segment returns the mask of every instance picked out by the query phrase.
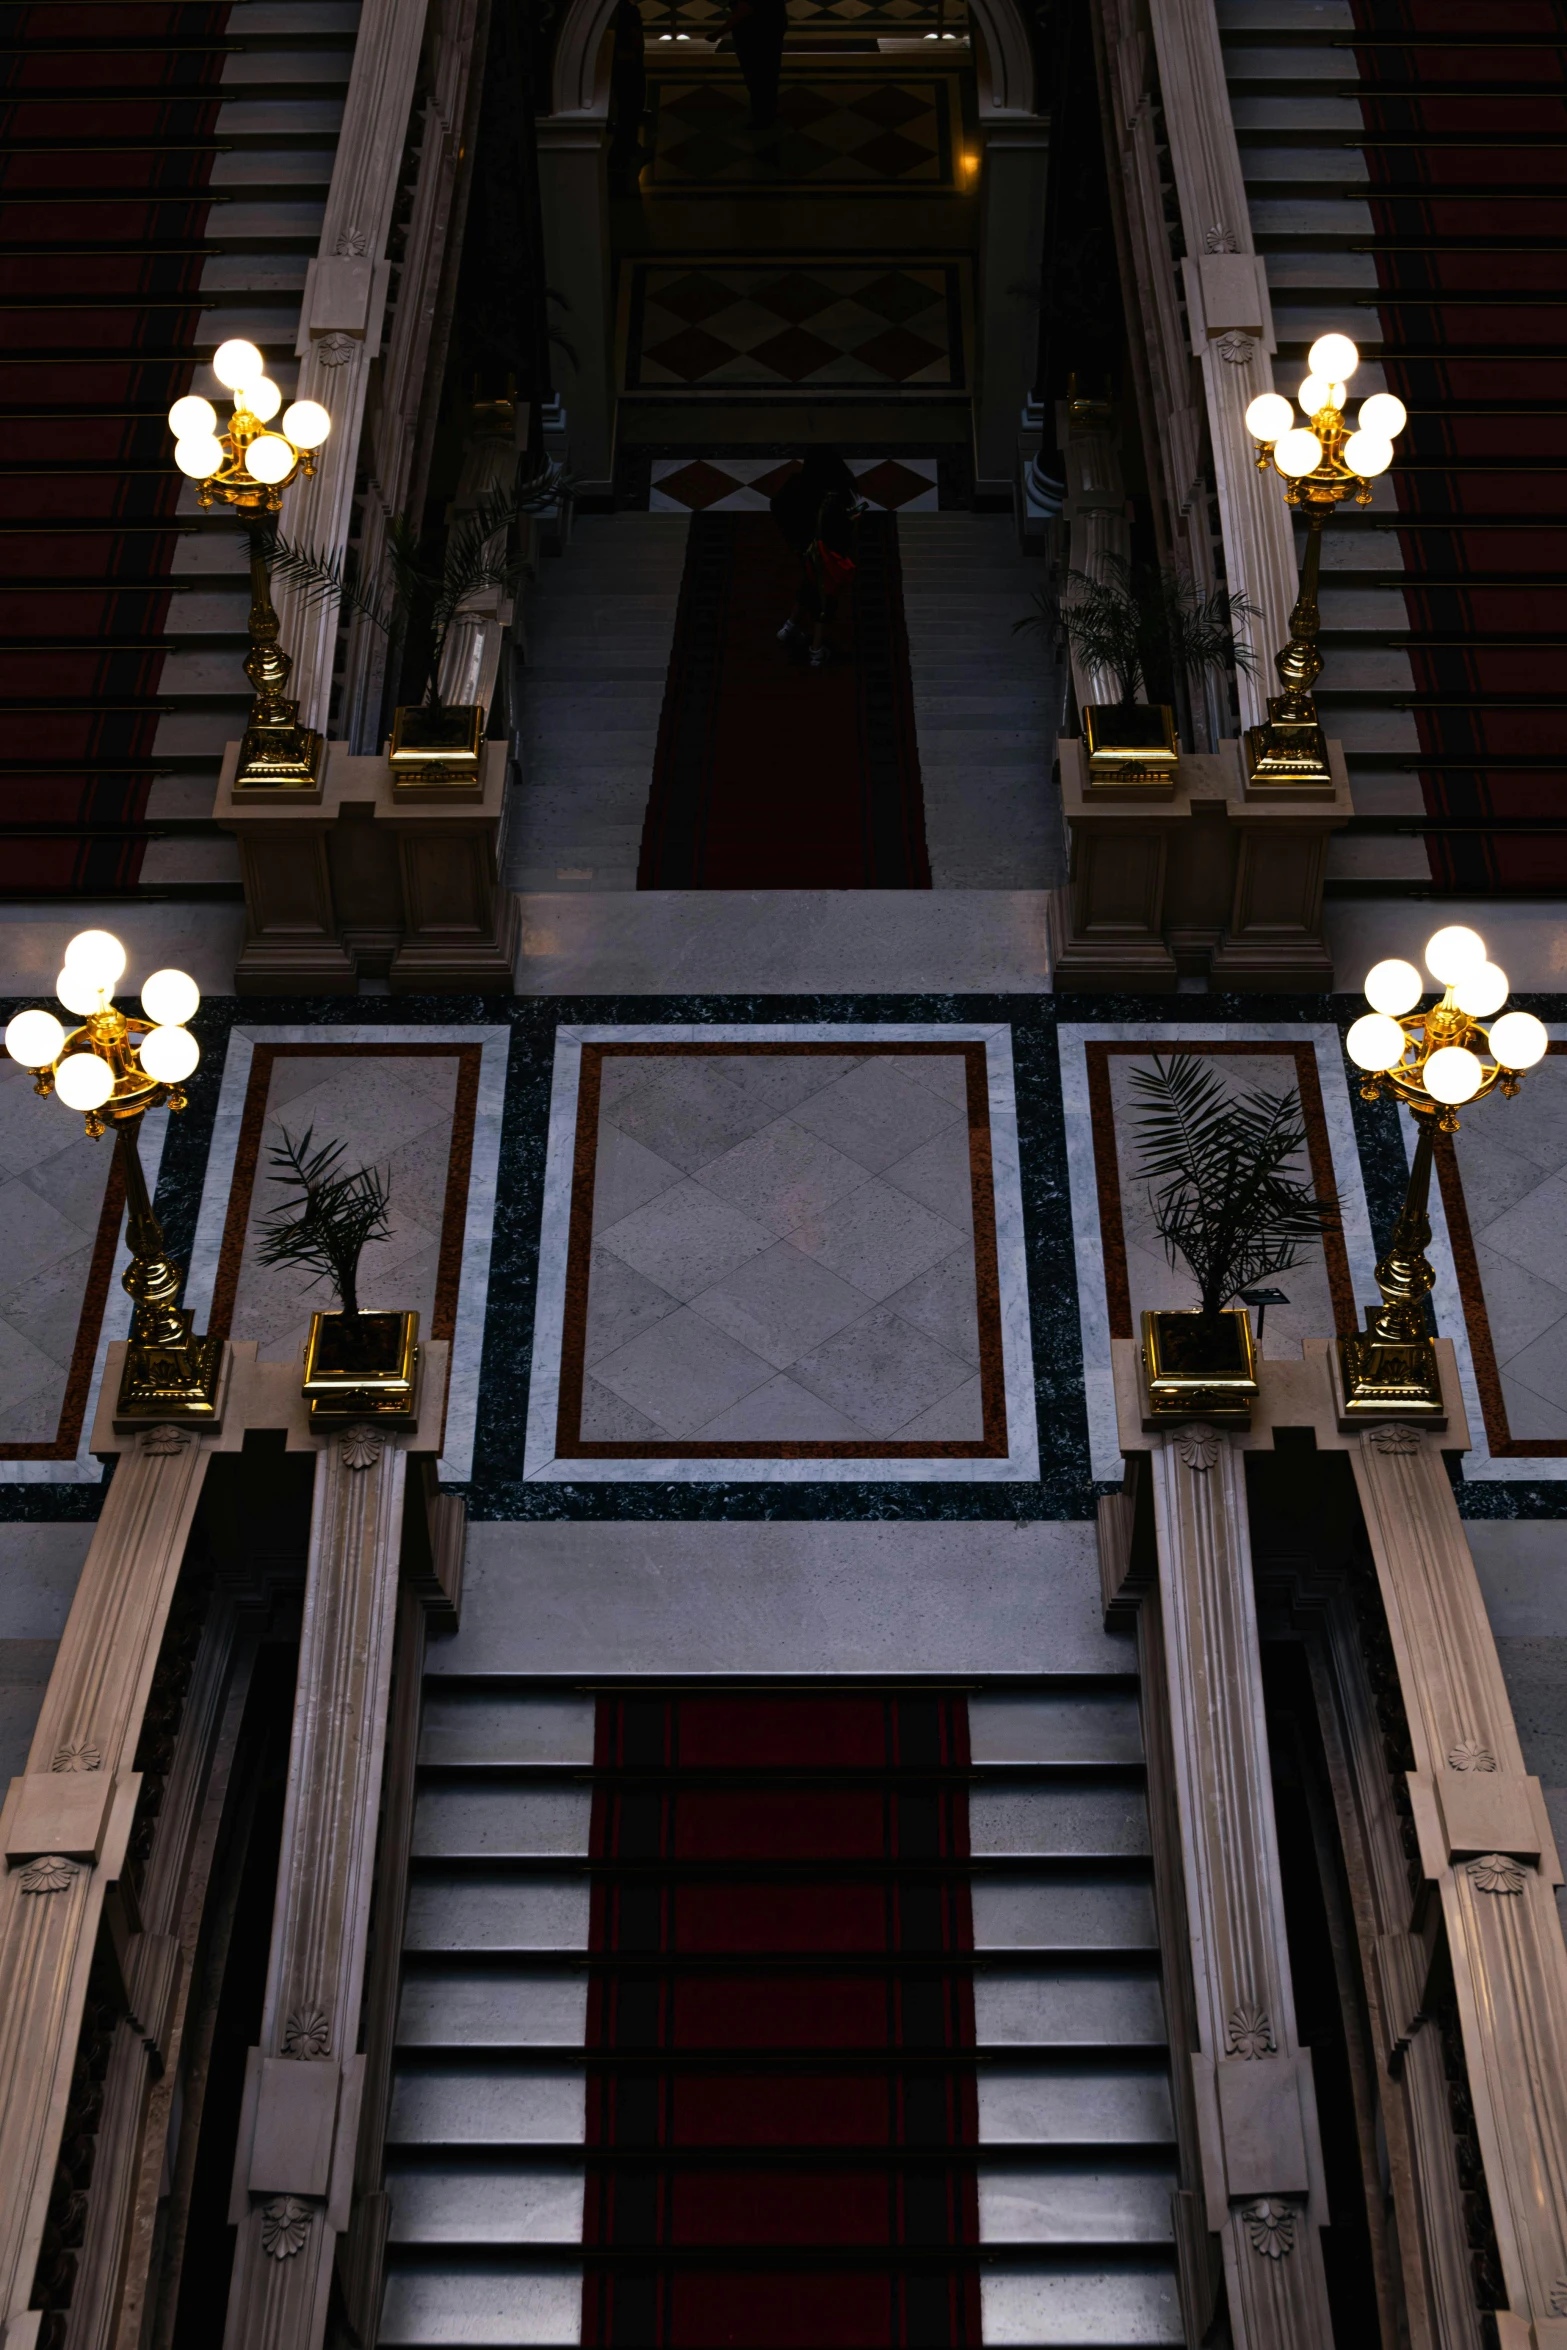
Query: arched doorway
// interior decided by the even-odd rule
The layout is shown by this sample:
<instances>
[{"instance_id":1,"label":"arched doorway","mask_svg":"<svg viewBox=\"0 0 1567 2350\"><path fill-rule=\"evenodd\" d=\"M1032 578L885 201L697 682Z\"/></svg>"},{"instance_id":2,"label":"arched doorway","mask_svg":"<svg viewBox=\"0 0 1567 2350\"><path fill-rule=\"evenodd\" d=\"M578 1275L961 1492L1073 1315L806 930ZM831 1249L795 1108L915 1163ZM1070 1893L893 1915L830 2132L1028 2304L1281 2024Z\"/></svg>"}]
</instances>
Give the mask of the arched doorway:
<instances>
[{"instance_id":1,"label":"arched doorway","mask_svg":"<svg viewBox=\"0 0 1567 2350\"><path fill-rule=\"evenodd\" d=\"M548 114L537 126L547 266L559 336L554 357L570 465L584 500L608 498L631 449L807 439L938 441L960 451L983 503L1010 493L1022 410L1031 386L1048 123L1036 109L1036 68L1025 19L1015 0L969 0L963 36L939 46L907 6L908 38L825 40L792 24L784 72L799 109L840 117L857 103L889 117L905 105L908 119L878 141L869 122L861 155L908 153L908 126L931 148L927 189L890 167L880 188L871 170L775 171L713 165L712 122L739 87L733 58L714 54L710 40L658 41L670 0L646 0L653 148L630 199L612 197L608 181L612 0L570 0L554 49ZM744 263L808 270L846 317L867 286L895 312L926 299L946 320L929 338L946 356L925 361L900 317L867 338L891 368L879 389L868 367L811 365L819 321L781 320L768 348L787 353L783 377L726 363L712 352L712 306L731 293L742 309L759 289ZM682 106L701 135L657 145ZM692 166L683 185L664 157L692 157L700 146L708 181ZM679 333L680 303L706 315ZM930 109L929 129L913 119L923 101Z\"/></svg>"}]
</instances>

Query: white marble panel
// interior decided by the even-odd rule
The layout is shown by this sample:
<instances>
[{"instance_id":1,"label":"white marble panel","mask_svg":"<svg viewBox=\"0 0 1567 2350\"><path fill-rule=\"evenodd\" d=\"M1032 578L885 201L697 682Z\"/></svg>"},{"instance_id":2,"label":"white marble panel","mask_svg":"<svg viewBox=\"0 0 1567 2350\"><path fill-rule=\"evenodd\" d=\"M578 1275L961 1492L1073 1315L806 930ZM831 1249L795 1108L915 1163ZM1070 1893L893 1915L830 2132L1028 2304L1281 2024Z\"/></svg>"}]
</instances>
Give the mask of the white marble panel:
<instances>
[{"instance_id":1,"label":"white marble panel","mask_svg":"<svg viewBox=\"0 0 1567 2350\"><path fill-rule=\"evenodd\" d=\"M491 2271L467 2264L448 2272L436 2267L392 2271L388 2278L378 2340L388 2350L410 2350L427 2344L431 2350L461 2350L464 2345L484 2346L484 2350L511 2350L511 2346L576 2344L581 2338L581 2268L535 2268L520 2276L509 2266Z\"/></svg>"},{"instance_id":2,"label":"white marble panel","mask_svg":"<svg viewBox=\"0 0 1567 2350\"><path fill-rule=\"evenodd\" d=\"M389 1044L478 1044L481 1054L458 1298L453 1336L444 1451L436 1467L441 1480L461 1484L471 1477L510 1034L508 1027L375 1026L234 1028L231 1032L186 1286L186 1302L195 1309L200 1329L210 1310L255 1047L259 1044L354 1044L371 1054Z\"/></svg>"},{"instance_id":3,"label":"white marble panel","mask_svg":"<svg viewBox=\"0 0 1567 2350\"><path fill-rule=\"evenodd\" d=\"M524 1469L528 1478L554 1482L860 1482L869 1474L898 1481L1019 1481L1038 1476L1037 1436L1010 1027L995 1024L820 1024L564 1026L557 1029ZM557 1456L555 1451L581 1049L585 1043L837 1043L850 1053L856 1045L883 1042L983 1043L986 1049L1002 1342L1009 1450L1003 1459L657 1459L581 1459Z\"/></svg>"},{"instance_id":4,"label":"white marble panel","mask_svg":"<svg viewBox=\"0 0 1567 2350\"><path fill-rule=\"evenodd\" d=\"M1324 1023L1211 1024L1063 1023L1059 1031L1064 1117L1083 1348L1085 1392L1094 1479L1117 1482L1122 1474L1111 1369L1109 1321L1085 1049L1093 1041L1139 1041L1156 1050L1176 1042L1308 1042L1315 1047L1319 1083L1343 1218L1343 1239L1357 1303L1373 1302L1377 1294L1373 1274L1375 1258L1354 1131L1344 1056L1337 1027ZM1275 1351L1270 1328L1268 1352Z\"/></svg>"}]
</instances>

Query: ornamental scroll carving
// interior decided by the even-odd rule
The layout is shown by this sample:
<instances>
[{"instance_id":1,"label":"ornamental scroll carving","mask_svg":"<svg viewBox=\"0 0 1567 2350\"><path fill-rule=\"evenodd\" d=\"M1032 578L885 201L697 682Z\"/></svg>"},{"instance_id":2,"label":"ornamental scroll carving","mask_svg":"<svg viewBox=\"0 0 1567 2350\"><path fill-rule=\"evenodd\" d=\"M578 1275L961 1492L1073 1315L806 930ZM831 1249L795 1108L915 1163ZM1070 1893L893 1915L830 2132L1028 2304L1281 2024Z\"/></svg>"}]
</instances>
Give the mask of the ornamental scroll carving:
<instances>
[{"instance_id":1,"label":"ornamental scroll carving","mask_svg":"<svg viewBox=\"0 0 1567 2350\"><path fill-rule=\"evenodd\" d=\"M1296 2233L1296 2216L1290 2208L1271 2198L1264 2198L1244 2207L1242 2214L1254 2250L1264 2257L1279 2261L1294 2250Z\"/></svg>"},{"instance_id":2,"label":"ornamental scroll carving","mask_svg":"<svg viewBox=\"0 0 1567 2350\"><path fill-rule=\"evenodd\" d=\"M1186 1467L1196 1473L1205 1473L1212 1469L1219 1457L1221 1439L1218 1431L1204 1424L1194 1422L1175 1431L1174 1441L1179 1456Z\"/></svg>"},{"instance_id":3,"label":"ornamental scroll carving","mask_svg":"<svg viewBox=\"0 0 1567 2350\"><path fill-rule=\"evenodd\" d=\"M1255 357L1258 349L1257 341L1251 336L1233 329L1217 339L1214 346L1221 360L1234 367L1242 367L1250 364Z\"/></svg>"},{"instance_id":4,"label":"ornamental scroll carving","mask_svg":"<svg viewBox=\"0 0 1567 2350\"><path fill-rule=\"evenodd\" d=\"M1521 1865L1508 1856L1498 1853L1479 1856L1467 1864L1467 1873L1480 1891L1496 1895L1517 1895L1521 1893L1525 1880L1525 1873Z\"/></svg>"},{"instance_id":5,"label":"ornamental scroll carving","mask_svg":"<svg viewBox=\"0 0 1567 2350\"><path fill-rule=\"evenodd\" d=\"M311 356L327 369L336 369L347 364L362 346L347 334L333 333L312 340Z\"/></svg>"},{"instance_id":6,"label":"ornamental scroll carving","mask_svg":"<svg viewBox=\"0 0 1567 2350\"><path fill-rule=\"evenodd\" d=\"M1494 1773L1497 1768L1496 1759L1488 1747L1478 1739L1468 1738L1458 1742L1448 1750L1446 1759L1449 1767L1458 1772Z\"/></svg>"},{"instance_id":7,"label":"ornamental scroll carving","mask_svg":"<svg viewBox=\"0 0 1567 2350\"><path fill-rule=\"evenodd\" d=\"M1233 2010L1228 2019L1228 2053L1249 2060L1276 2054L1276 2042L1269 2015L1258 2006L1242 2003Z\"/></svg>"},{"instance_id":8,"label":"ornamental scroll carving","mask_svg":"<svg viewBox=\"0 0 1567 2350\"><path fill-rule=\"evenodd\" d=\"M265 2254L280 2261L293 2257L302 2249L308 2237L311 2215L310 2206L294 2197L285 2195L273 2199L262 2207L262 2247Z\"/></svg>"},{"instance_id":9,"label":"ornamental scroll carving","mask_svg":"<svg viewBox=\"0 0 1567 2350\"><path fill-rule=\"evenodd\" d=\"M1205 251L1211 255L1236 253L1239 249L1237 239L1224 223L1218 222L1205 229L1204 240Z\"/></svg>"},{"instance_id":10,"label":"ornamental scroll carving","mask_svg":"<svg viewBox=\"0 0 1567 2350\"><path fill-rule=\"evenodd\" d=\"M52 1773L91 1773L99 1771L102 1765L102 1751L90 1741L82 1740L61 1746L54 1755L51 1765Z\"/></svg>"},{"instance_id":11,"label":"ornamental scroll carving","mask_svg":"<svg viewBox=\"0 0 1567 2350\"><path fill-rule=\"evenodd\" d=\"M1369 1439L1374 1449L1385 1455L1411 1455L1421 1450L1421 1436L1418 1429L1402 1423L1380 1423L1369 1430Z\"/></svg>"}]
</instances>

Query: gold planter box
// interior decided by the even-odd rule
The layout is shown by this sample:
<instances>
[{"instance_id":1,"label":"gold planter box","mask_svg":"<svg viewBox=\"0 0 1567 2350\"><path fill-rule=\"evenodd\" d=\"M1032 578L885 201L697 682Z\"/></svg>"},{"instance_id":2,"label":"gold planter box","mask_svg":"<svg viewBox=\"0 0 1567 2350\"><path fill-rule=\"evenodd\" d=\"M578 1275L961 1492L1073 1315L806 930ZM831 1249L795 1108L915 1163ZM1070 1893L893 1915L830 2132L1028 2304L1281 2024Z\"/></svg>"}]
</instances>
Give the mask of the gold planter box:
<instances>
[{"instance_id":1,"label":"gold planter box","mask_svg":"<svg viewBox=\"0 0 1567 2350\"><path fill-rule=\"evenodd\" d=\"M415 1422L419 1357L417 1311L367 1311L351 1319L340 1312L313 1313L306 1348L302 1389L312 1424L367 1418L389 1426L412 1426Z\"/></svg>"},{"instance_id":2,"label":"gold planter box","mask_svg":"<svg viewBox=\"0 0 1567 2350\"><path fill-rule=\"evenodd\" d=\"M1150 1419L1157 1422L1200 1419L1249 1425L1251 1404L1259 1393L1256 1350L1246 1309L1230 1308L1220 1314L1217 1327L1196 1310L1145 1311L1142 1316L1143 1353Z\"/></svg>"},{"instance_id":3,"label":"gold planter box","mask_svg":"<svg viewBox=\"0 0 1567 2350\"><path fill-rule=\"evenodd\" d=\"M1168 705L1085 705L1082 712L1090 789L1147 798L1173 795L1179 758L1179 744L1172 711Z\"/></svg>"},{"instance_id":4,"label":"gold planter box","mask_svg":"<svg viewBox=\"0 0 1567 2350\"><path fill-rule=\"evenodd\" d=\"M457 800L482 797L482 762L485 716L482 705L457 705L439 708L422 705L397 708L388 753L397 796Z\"/></svg>"}]
</instances>

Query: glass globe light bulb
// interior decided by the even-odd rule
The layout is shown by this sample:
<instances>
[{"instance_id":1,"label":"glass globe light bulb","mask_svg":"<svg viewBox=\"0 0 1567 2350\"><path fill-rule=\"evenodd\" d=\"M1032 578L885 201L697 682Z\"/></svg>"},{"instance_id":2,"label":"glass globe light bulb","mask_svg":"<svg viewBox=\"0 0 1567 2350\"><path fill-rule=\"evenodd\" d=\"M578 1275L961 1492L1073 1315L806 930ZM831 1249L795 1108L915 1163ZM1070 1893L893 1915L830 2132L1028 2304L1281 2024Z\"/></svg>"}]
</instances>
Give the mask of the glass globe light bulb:
<instances>
[{"instance_id":1,"label":"glass globe light bulb","mask_svg":"<svg viewBox=\"0 0 1567 2350\"><path fill-rule=\"evenodd\" d=\"M1312 345L1308 354L1308 367L1311 374L1325 376L1334 381L1348 378L1358 366L1359 354L1356 345L1346 335L1331 333L1320 338Z\"/></svg>"},{"instance_id":2,"label":"glass globe light bulb","mask_svg":"<svg viewBox=\"0 0 1567 2350\"><path fill-rule=\"evenodd\" d=\"M233 392L256 383L264 377L264 361L257 347L244 338L233 338L221 344L212 358L212 369L219 382Z\"/></svg>"},{"instance_id":3,"label":"glass globe light bulb","mask_svg":"<svg viewBox=\"0 0 1567 2350\"><path fill-rule=\"evenodd\" d=\"M1422 1076L1425 1087L1432 1098L1445 1104L1460 1104L1474 1098L1484 1079L1484 1068L1477 1056L1464 1047L1448 1046L1433 1052L1424 1065Z\"/></svg>"},{"instance_id":4,"label":"glass globe light bulb","mask_svg":"<svg viewBox=\"0 0 1567 2350\"><path fill-rule=\"evenodd\" d=\"M1512 1071L1521 1071L1535 1066L1548 1050L1549 1038L1544 1025L1533 1015L1525 1012L1512 1011L1495 1021L1489 1032L1489 1044L1492 1055L1499 1065Z\"/></svg>"},{"instance_id":5,"label":"glass globe light bulb","mask_svg":"<svg viewBox=\"0 0 1567 2350\"><path fill-rule=\"evenodd\" d=\"M1322 445L1315 433L1298 427L1282 435L1274 447L1274 462L1281 472L1293 478L1301 478L1315 470L1322 458Z\"/></svg>"},{"instance_id":6,"label":"glass globe light bulb","mask_svg":"<svg viewBox=\"0 0 1567 2350\"><path fill-rule=\"evenodd\" d=\"M313 400L300 400L291 404L282 416L281 431L297 449L314 449L325 441L331 431L331 419L326 409Z\"/></svg>"},{"instance_id":7,"label":"glass globe light bulb","mask_svg":"<svg viewBox=\"0 0 1567 2350\"><path fill-rule=\"evenodd\" d=\"M95 1054L80 1051L61 1061L55 1074L55 1090L68 1108L85 1112L98 1108L111 1097L114 1087L114 1073L108 1063Z\"/></svg>"},{"instance_id":8,"label":"glass globe light bulb","mask_svg":"<svg viewBox=\"0 0 1567 2350\"><path fill-rule=\"evenodd\" d=\"M1408 1040L1398 1022L1387 1015L1375 1012L1363 1016L1352 1025L1346 1037L1346 1051L1357 1066L1370 1072L1380 1073L1396 1066L1405 1053Z\"/></svg>"},{"instance_id":9,"label":"glass globe light bulb","mask_svg":"<svg viewBox=\"0 0 1567 2350\"><path fill-rule=\"evenodd\" d=\"M200 1006L200 993L195 981L179 969L165 968L150 974L141 991L141 1004L146 1017L157 1026L179 1026L188 1021Z\"/></svg>"},{"instance_id":10,"label":"glass globe light bulb","mask_svg":"<svg viewBox=\"0 0 1567 2350\"><path fill-rule=\"evenodd\" d=\"M5 1048L10 1058L25 1068L38 1069L49 1066L58 1056L64 1044L65 1032L60 1022L48 1011L32 1009L14 1015L4 1033Z\"/></svg>"},{"instance_id":11,"label":"glass globe light bulb","mask_svg":"<svg viewBox=\"0 0 1567 2350\"><path fill-rule=\"evenodd\" d=\"M1408 418L1404 403L1394 395L1386 392L1369 395L1361 404L1358 421L1359 429L1390 441L1405 428Z\"/></svg>"},{"instance_id":12,"label":"glass globe light bulb","mask_svg":"<svg viewBox=\"0 0 1567 2350\"><path fill-rule=\"evenodd\" d=\"M245 468L256 481L269 485L280 483L293 471L296 456L287 441L275 434L265 433L247 445L244 454Z\"/></svg>"},{"instance_id":13,"label":"glass globe light bulb","mask_svg":"<svg viewBox=\"0 0 1567 2350\"><path fill-rule=\"evenodd\" d=\"M1424 957L1428 971L1445 986L1453 985L1484 965L1488 959L1484 942L1476 932L1464 926L1452 925L1439 930L1427 941Z\"/></svg>"},{"instance_id":14,"label":"glass globe light bulb","mask_svg":"<svg viewBox=\"0 0 1567 2350\"><path fill-rule=\"evenodd\" d=\"M1458 1007L1472 1018L1483 1020L1500 1011L1510 989L1507 975L1500 967L1488 962L1466 973L1453 987L1454 1000Z\"/></svg>"},{"instance_id":15,"label":"glass globe light bulb","mask_svg":"<svg viewBox=\"0 0 1567 2350\"><path fill-rule=\"evenodd\" d=\"M55 991L57 999L69 1011L81 1018L89 1018L107 1009L112 997L112 989L99 984L96 978L83 971L65 966L56 978Z\"/></svg>"},{"instance_id":16,"label":"glass globe light bulb","mask_svg":"<svg viewBox=\"0 0 1567 2350\"><path fill-rule=\"evenodd\" d=\"M213 436L217 423L216 412L211 403L197 395L187 395L175 401L169 410L168 423L178 440Z\"/></svg>"},{"instance_id":17,"label":"glass globe light bulb","mask_svg":"<svg viewBox=\"0 0 1567 2350\"><path fill-rule=\"evenodd\" d=\"M223 444L215 434L201 434L183 438L176 442L174 457L177 468L188 477L195 480L207 480L221 469L224 461Z\"/></svg>"},{"instance_id":18,"label":"glass globe light bulb","mask_svg":"<svg viewBox=\"0 0 1567 2350\"><path fill-rule=\"evenodd\" d=\"M63 959L65 967L99 979L107 990L122 976L126 965L126 949L115 935L104 930L88 930L73 937L67 945Z\"/></svg>"},{"instance_id":19,"label":"glass globe light bulb","mask_svg":"<svg viewBox=\"0 0 1567 2350\"><path fill-rule=\"evenodd\" d=\"M1290 430L1294 422L1294 413L1288 400L1276 392L1266 392L1254 398L1245 412L1245 428L1255 439L1273 442Z\"/></svg>"},{"instance_id":20,"label":"glass globe light bulb","mask_svg":"<svg viewBox=\"0 0 1567 2350\"><path fill-rule=\"evenodd\" d=\"M1327 378L1309 374L1301 383L1297 396L1300 407L1309 419L1328 407L1342 409L1346 394L1346 387Z\"/></svg>"},{"instance_id":21,"label":"glass globe light bulb","mask_svg":"<svg viewBox=\"0 0 1567 2350\"><path fill-rule=\"evenodd\" d=\"M1366 999L1377 1013L1396 1016L1411 1011L1420 1000L1423 990L1421 975L1413 964L1393 957L1378 963L1367 975L1364 985Z\"/></svg>"},{"instance_id":22,"label":"glass globe light bulb","mask_svg":"<svg viewBox=\"0 0 1567 2350\"><path fill-rule=\"evenodd\" d=\"M249 413L265 424L275 417L282 404L282 394L278 386L268 378L264 376L245 388L244 401Z\"/></svg>"},{"instance_id":23,"label":"glass globe light bulb","mask_svg":"<svg viewBox=\"0 0 1567 2350\"><path fill-rule=\"evenodd\" d=\"M200 1051L197 1041L185 1027L174 1025L158 1025L142 1036L138 1050L142 1067L146 1073L160 1083L177 1084L190 1075L198 1063Z\"/></svg>"},{"instance_id":24,"label":"glass globe light bulb","mask_svg":"<svg viewBox=\"0 0 1567 2350\"><path fill-rule=\"evenodd\" d=\"M1357 431L1350 435L1343 448L1343 459L1350 471L1366 479L1374 478L1387 471L1393 461L1392 441L1364 431Z\"/></svg>"}]
</instances>

